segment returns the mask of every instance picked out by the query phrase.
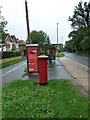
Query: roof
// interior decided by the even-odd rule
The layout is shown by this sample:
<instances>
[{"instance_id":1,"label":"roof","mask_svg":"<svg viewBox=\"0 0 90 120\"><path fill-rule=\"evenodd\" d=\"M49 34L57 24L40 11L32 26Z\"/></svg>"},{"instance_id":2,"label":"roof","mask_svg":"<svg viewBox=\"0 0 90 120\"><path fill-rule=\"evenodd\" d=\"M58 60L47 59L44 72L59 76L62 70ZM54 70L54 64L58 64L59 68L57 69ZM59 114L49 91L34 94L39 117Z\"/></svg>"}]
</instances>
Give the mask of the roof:
<instances>
[{"instance_id":1,"label":"roof","mask_svg":"<svg viewBox=\"0 0 90 120\"><path fill-rule=\"evenodd\" d=\"M18 42L19 47L21 45L26 45L26 42L24 40L21 40L19 41Z\"/></svg>"},{"instance_id":2,"label":"roof","mask_svg":"<svg viewBox=\"0 0 90 120\"><path fill-rule=\"evenodd\" d=\"M11 43L12 41L12 39L10 35L8 33L5 40L10 40Z\"/></svg>"},{"instance_id":3,"label":"roof","mask_svg":"<svg viewBox=\"0 0 90 120\"><path fill-rule=\"evenodd\" d=\"M38 46L38 44L28 44L25 46L29 47L28 46L34 47Z\"/></svg>"},{"instance_id":4,"label":"roof","mask_svg":"<svg viewBox=\"0 0 90 120\"><path fill-rule=\"evenodd\" d=\"M12 40L15 36L13 35L11 35Z\"/></svg>"}]
</instances>

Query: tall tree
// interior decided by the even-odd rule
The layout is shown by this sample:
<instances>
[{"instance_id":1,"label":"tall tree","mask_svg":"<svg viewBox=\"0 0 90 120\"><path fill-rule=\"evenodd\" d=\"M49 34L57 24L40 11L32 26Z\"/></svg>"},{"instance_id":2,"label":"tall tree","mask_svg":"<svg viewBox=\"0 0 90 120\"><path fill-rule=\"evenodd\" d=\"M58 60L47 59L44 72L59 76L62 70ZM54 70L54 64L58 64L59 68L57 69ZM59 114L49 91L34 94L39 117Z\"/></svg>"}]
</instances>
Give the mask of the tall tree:
<instances>
[{"instance_id":1,"label":"tall tree","mask_svg":"<svg viewBox=\"0 0 90 120\"><path fill-rule=\"evenodd\" d=\"M85 2L83 5L83 2L79 2L78 6L75 6L74 13L74 14L71 18L69 15L69 21L73 22L71 24L71 25L73 29L77 29L83 27L87 28L88 27L89 29L90 25L90 15L89 17L90 13L90 1L89 3Z\"/></svg>"},{"instance_id":2,"label":"tall tree","mask_svg":"<svg viewBox=\"0 0 90 120\"><path fill-rule=\"evenodd\" d=\"M68 37L71 39L73 39L74 44L76 49L76 51L82 51L83 49L82 48L83 44L82 46L83 43L86 44L85 40L87 40L87 42L90 42L86 39L84 39L85 37L90 38L88 37L90 33L90 1L89 3L85 2L86 3L80 2L79 2L78 6L76 6L74 10L74 14L71 18L69 15L69 21L71 21L71 25L73 29L72 33L71 31ZM84 40L84 42L80 42L83 40Z\"/></svg>"},{"instance_id":3,"label":"tall tree","mask_svg":"<svg viewBox=\"0 0 90 120\"><path fill-rule=\"evenodd\" d=\"M5 28L7 24L7 22L3 16L1 14L1 5L0 7L0 35L1 43L5 43L5 36L6 38Z\"/></svg>"}]
</instances>

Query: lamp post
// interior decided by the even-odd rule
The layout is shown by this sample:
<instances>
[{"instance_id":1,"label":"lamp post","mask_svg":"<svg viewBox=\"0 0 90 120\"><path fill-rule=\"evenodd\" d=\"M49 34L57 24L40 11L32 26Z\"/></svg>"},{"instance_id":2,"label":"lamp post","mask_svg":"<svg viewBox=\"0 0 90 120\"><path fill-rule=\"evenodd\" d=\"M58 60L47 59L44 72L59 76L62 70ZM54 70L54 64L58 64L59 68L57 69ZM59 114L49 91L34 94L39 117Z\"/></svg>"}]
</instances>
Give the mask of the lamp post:
<instances>
[{"instance_id":1,"label":"lamp post","mask_svg":"<svg viewBox=\"0 0 90 120\"><path fill-rule=\"evenodd\" d=\"M59 23L57 23L57 54L58 52L58 27Z\"/></svg>"}]
</instances>

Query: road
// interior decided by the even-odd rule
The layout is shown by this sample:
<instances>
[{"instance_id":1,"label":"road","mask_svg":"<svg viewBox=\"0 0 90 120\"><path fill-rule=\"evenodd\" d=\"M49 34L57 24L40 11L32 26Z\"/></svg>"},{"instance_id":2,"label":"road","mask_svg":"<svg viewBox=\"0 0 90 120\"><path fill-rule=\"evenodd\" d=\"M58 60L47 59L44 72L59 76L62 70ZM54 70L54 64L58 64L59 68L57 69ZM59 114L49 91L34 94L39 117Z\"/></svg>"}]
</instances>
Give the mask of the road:
<instances>
[{"instance_id":1,"label":"road","mask_svg":"<svg viewBox=\"0 0 90 120\"><path fill-rule=\"evenodd\" d=\"M24 70L26 66L26 60L22 62L16 64L2 69L2 71L0 68L0 88L3 87L4 84L9 82L13 80L20 79L22 79L24 72ZM2 84L1 82L2 80Z\"/></svg>"},{"instance_id":2,"label":"road","mask_svg":"<svg viewBox=\"0 0 90 120\"><path fill-rule=\"evenodd\" d=\"M74 53L65 53L65 57L66 57L73 60L83 64L90 67L90 65L88 63L88 57L78 55Z\"/></svg>"}]
</instances>

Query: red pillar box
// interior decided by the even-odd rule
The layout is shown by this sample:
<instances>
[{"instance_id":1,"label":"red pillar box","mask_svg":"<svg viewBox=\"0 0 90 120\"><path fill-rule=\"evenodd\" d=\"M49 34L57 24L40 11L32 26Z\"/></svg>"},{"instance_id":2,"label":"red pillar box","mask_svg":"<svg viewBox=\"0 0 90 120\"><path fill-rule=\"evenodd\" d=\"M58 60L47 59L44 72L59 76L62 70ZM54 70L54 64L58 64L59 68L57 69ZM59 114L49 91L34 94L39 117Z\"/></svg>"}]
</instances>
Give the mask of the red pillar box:
<instances>
[{"instance_id":1,"label":"red pillar box","mask_svg":"<svg viewBox=\"0 0 90 120\"><path fill-rule=\"evenodd\" d=\"M47 60L48 56L42 55L40 56L38 56L39 68L39 84L42 85L46 85L47 83Z\"/></svg>"}]
</instances>

